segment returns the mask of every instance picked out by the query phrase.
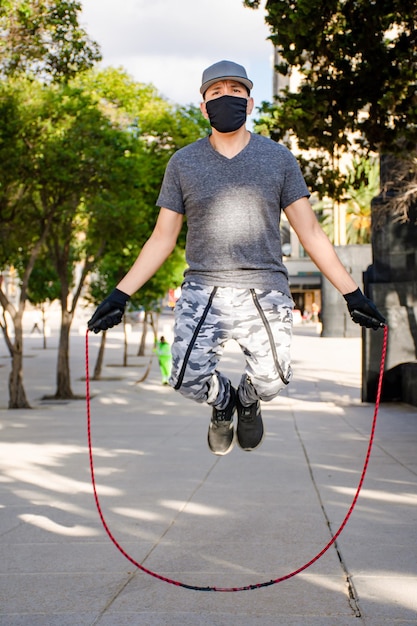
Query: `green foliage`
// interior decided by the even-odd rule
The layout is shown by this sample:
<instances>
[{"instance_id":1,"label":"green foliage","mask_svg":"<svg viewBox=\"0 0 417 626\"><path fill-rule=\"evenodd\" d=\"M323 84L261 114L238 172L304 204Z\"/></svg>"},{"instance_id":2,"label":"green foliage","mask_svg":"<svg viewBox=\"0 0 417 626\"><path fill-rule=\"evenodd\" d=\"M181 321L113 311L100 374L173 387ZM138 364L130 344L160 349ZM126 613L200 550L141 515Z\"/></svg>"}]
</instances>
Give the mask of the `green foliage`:
<instances>
[{"instance_id":1,"label":"green foliage","mask_svg":"<svg viewBox=\"0 0 417 626\"><path fill-rule=\"evenodd\" d=\"M341 202L341 209L345 212L346 228L346 244L366 244L371 242L371 201L379 193L379 164L376 158L364 159L355 159L347 173L345 192ZM334 239L333 203L328 199L315 204L315 210L319 213L322 226L329 238Z\"/></svg>"},{"instance_id":2,"label":"green foliage","mask_svg":"<svg viewBox=\"0 0 417 626\"><path fill-rule=\"evenodd\" d=\"M98 298L111 290L133 262L154 227L158 210L155 204L167 161L172 153L183 145L206 134L206 123L197 117L197 109L174 107L160 97L152 86L136 83L122 71L113 70L102 72L85 72L74 80L44 82L17 72L0 83L0 268L14 265L20 278L19 306L15 307L0 288L0 304L9 311L19 329L26 299L41 303L57 295L55 289L58 284L62 315L57 375L57 397L72 397L69 381L68 341L71 322L87 276L95 267L100 289L92 289L92 299ZM185 262L180 247L140 294L140 306L155 307L167 290L178 283ZM21 389L16 387L11 405L20 406ZM21 337L15 343L21 351ZM21 362L16 358L16 369Z\"/></svg>"},{"instance_id":3,"label":"green foliage","mask_svg":"<svg viewBox=\"0 0 417 626\"><path fill-rule=\"evenodd\" d=\"M112 289L133 262L154 227L158 210L155 204L167 161L175 150L207 133L207 124L196 107L175 107L160 97L153 86L137 83L121 70L87 71L99 57L98 48L78 25L79 2L36 0L4 0L0 4L0 74L3 79L0 83L0 268L14 266L20 278L19 302L15 304L0 287L0 302L13 318L16 339L14 345L3 327L13 359L14 379L18 381L12 390L11 407L27 406L21 381L22 343L22 318L26 298L39 303L55 297L58 284L62 313L57 379L58 383L57 397L72 397L69 383L68 340L71 321L86 278L93 269L97 272L91 286L91 299L99 299ZM181 244L165 265L141 292L141 306L158 302L168 288L179 284L184 264Z\"/></svg>"},{"instance_id":4,"label":"green foliage","mask_svg":"<svg viewBox=\"0 0 417 626\"><path fill-rule=\"evenodd\" d=\"M131 182L133 172L127 172L127 165L132 162L127 155L132 142L131 135L113 125L86 91L68 84L44 85L36 81L20 78L6 81L0 85L0 109L3 114L0 120L0 156L4 156L0 165L0 236L2 244L0 254L0 265L14 264L17 268L22 279L33 271L34 251L47 250L49 260L53 263L60 280L62 292L61 302L65 303L68 291L73 285L74 264L86 260L86 255L97 253L107 240L116 236L121 222L117 215L110 224L108 205L97 201L99 194L106 194L113 185L116 189ZM88 228L90 221L95 225L105 213L98 234Z\"/></svg>"},{"instance_id":5,"label":"green foliage","mask_svg":"<svg viewBox=\"0 0 417 626\"><path fill-rule=\"evenodd\" d=\"M67 82L78 74L92 67L101 57L98 45L89 39L88 35L78 22L78 15L81 9L81 3L73 0L3 0L0 9L0 32L4 35L0 40L0 73L4 76L23 74Z\"/></svg>"},{"instance_id":6,"label":"green foliage","mask_svg":"<svg viewBox=\"0 0 417 626\"><path fill-rule=\"evenodd\" d=\"M41 305L47 302L51 302L59 298L60 294L60 284L58 275L49 258L45 250L36 260L32 273L29 279L27 295L30 302L35 305Z\"/></svg>"},{"instance_id":7,"label":"green foliage","mask_svg":"<svg viewBox=\"0 0 417 626\"><path fill-rule=\"evenodd\" d=\"M275 44L281 60L277 69L284 76L296 70L300 73L301 82L297 92L283 91L273 105L263 104L258 128L260 132L269 133L274 139L295 138L299 148L317 150L322 161L323 178L333 197L342 198L344 181L332 188L331 171L337 169L339 159L347 152L360 156L375 151L404 154L415 149L417 142L417 113L416 94L417 58L417 6L414 0L332 0L324 3L320 0L268 0L266 4L266 20L271 28L271 41ZM244 0L247 6L258 8L259 2L255 0Z\"/></svg>"},{"instance_id":8,"label":"green foliage","mask_svg":"<svg viewBox=\"0 0 417 626\"><path fill-rule=\"evenodd\" d=\"M167 161L172 153L184 144L204 135L207 127L197 116L195 109L174 108L158 96L152 87L135 83L123 72L108 70L87 75L70 84L48 85L24 78L10 79L0 84L0 213L1 265L14 264L22 276L32 250L47 229L45 247L65 290L73 285L72 275L74 264L81 262L99 266L108 252L119 269L119 279L133 261L154 227L157 211L155 204Z\"/></svg>"},{"instance_id":9,"label":"green foliage","mask_svg":"<svg viewBox=\"0 0 417 626\"><path fill-rule=\"evenodd\" d=\"M117 284L133 263L154 228L158 210L155 204L168 159L179 148L207 134L207 124L196 107L174 107L158 96L153 87L137 83L121 70L108 69L101 72L85 75L82 80L88 83L100 106L118 125L123 127L132 141L128 153L125 183L112 184L107 191L103 190L91 201L106 205L106 210L100 212L99 218L90 217L89 232L96 232L97 239L102 230L104 221L112 234L112 239L107 242L95 264L96 272L90 286L91 300L97 304ZM179 238L178 247L160 270L148 282L132 300L133 306L142 306L148 310L154 308L170 287L180 284L185 265L183 248L185 244L185 237L183 232Z\"/></svg>"}]
</instances>

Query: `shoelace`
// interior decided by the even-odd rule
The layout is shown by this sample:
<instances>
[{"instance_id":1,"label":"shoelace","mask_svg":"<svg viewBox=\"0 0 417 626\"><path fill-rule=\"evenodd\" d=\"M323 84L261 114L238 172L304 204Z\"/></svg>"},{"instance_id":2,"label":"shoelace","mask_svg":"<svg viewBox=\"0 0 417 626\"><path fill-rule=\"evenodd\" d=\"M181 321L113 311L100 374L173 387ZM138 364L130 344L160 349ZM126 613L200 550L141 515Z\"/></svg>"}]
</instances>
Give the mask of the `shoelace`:
<instances>
[{"instance_id":1,"label":"shoelace","mask_svg":"<svg viewBox=\"0 0 417 626\"><path fill-rule=\"evenodd\" d=\"M259 404L255 403L249 406L242 406L240 412L240 419L244 421L253 421L255 420L258 413L258 405ZM253 407L255 407L254 415L253 413Z\"/></svg>"},{"instance_id":2,"label":"shoelace","mask_svg":"<svg viewBox=\"0 0 417 626\"><path fill-rule=\"evenodd\" d=\"M216 416L214 420L211 421L216 422L222 422L226 421L229 422L230 420L231 419L226 419L227 411L227 407L226 409L220 410L216 409Z\"/></svg>"}]
</instances>

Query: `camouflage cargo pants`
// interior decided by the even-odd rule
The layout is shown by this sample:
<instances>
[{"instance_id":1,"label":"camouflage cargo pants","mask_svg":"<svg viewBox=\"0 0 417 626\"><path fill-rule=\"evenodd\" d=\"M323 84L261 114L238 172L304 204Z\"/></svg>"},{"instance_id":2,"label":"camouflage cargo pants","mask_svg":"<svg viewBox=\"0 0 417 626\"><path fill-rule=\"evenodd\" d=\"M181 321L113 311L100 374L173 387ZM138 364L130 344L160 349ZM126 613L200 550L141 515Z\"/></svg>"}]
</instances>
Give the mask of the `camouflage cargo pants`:
<instances>
[{"instance_id":1,"label":"camouflage cargo pants","mask_svg":"<svg viewBox=\"0 0 417 626\"><path fill-rule=\"evenodd\" d=\"M289 297L279 291L264 291L256 289L242 289L227 287L209 287L188 282L183 285L181 297L176 304L175 315L174 341L172 347L172 370L169 383L183 395L198 402L206 402L221 409L228 404L231 381L217 369L226 341L233 339L240 345L246 360L246 366L240 382L238 392L242 404L249 405L259 399L266 401L272 400L291 379L290 352L293 302Z\"/></svg>"}]
</instances>

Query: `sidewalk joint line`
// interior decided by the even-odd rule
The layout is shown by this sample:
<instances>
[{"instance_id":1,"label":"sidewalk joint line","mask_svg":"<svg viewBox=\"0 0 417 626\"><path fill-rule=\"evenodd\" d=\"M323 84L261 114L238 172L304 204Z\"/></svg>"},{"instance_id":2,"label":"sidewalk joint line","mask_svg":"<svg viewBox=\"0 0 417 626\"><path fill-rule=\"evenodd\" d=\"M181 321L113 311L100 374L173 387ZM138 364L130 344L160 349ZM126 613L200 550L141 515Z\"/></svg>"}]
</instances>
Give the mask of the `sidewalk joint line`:
<instances>
[{"instance_id":1,"label":"sidewalk joint line","mask_svg":"<svg viewBox=\"0 0 417 626\"><path fill-rule=\"evenodd\" d=\"M97 616L92 623L91 626L95 626L104 615L127 586L136 575L139 570L135 568L135 571L129 574L128 578L119 588L113 596L107 602L104 607Z\"/></svg>"},{"instance_id":2,"label":"sidewalk joint line","mask_svg":"<svg viewBox=\"0 0 417 626\"><path fill-rule=\"evenodd\" d=\"M212 472L221 459L217 457L214 461L212 465L206 473L205 475L195 487L188 498L179 509L176 514L168 525L164 531L156 541L152 547L142 560L141 563L144 564L168 533L178 520L179 516L183 513L187 506L193 499L196 494L205 483Z\"/></svg>"},{"instance_id":3,"label":"sidewalk joint line","mask_svg":"<svg viewBox=\"0 0 417 626\"><path fill-rule=\"evenodd\" d=\"M311 480L325 520L332 539L334 538L330 520L328 516L317 484L315 479L314 474L307 450L298 427L294 411L291 410L293 420L294 428L304 455ZM362 617L361 611L359 605L359 600L351 575L343 558L337 539L336 539L333 544L342 569L346 578L348 597L348 602L353 611L355 617L360 618Z\"/></svg>"}]
</instances>

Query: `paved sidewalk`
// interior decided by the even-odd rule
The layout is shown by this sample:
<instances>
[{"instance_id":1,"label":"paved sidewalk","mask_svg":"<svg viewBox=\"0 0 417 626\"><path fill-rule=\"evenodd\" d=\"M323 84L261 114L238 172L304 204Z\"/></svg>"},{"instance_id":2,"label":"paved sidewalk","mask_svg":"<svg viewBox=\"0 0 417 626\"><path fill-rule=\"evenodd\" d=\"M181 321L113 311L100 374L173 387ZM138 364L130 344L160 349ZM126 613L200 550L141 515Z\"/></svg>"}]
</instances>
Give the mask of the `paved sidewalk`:
<instances>
[{"instance_id":1,"label":"paved sidewalk","mask_svg":"<svg viewBox=\"0 0 417 626\"><path fill-rule=\"evenodd\" d=\"M96 510L90 481L84 401L53 403L41 399L55 391L56 333L49 339L48 350L42 350L41 337L27 333L24 381L33 410L6 410L9 365L3 344L0 351L0 626L417 626L417 408L403 404L382 405L367 476L356 508L337 542L317 562L289 580L261 589L231 593L193 591L169 584L139 571L108 539ZM205 440L211 410L186 400L161 384L156 358L146 381L137 385L149 359L135 356L138 333L133 333L128 367L122 368L122 334L116 329L109 332L102 380L91 382L92 432L96 481L102 509L110 530L127 553L150 570L192 586L239 587L276 579L300 568L322 550L340 526L350 506L361 475L373 414L373 406L360 403L360 341L356 339L322 339L311 326L298 326L293 346L294 380L282 396L262 407L267 436L258 451L247 453L237 448L221 459L210 454ZM74 393L84 394L84 335L72 336L71 355ZM228 344L222 365L236 384L240 377L242 358L235 344ZM99 338L90 335L90 371L94 368ZM161 331L169 337L171 318L163 315Z\"/></svg>"}]
</instances>

